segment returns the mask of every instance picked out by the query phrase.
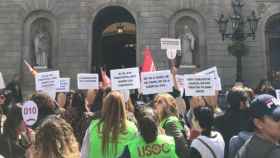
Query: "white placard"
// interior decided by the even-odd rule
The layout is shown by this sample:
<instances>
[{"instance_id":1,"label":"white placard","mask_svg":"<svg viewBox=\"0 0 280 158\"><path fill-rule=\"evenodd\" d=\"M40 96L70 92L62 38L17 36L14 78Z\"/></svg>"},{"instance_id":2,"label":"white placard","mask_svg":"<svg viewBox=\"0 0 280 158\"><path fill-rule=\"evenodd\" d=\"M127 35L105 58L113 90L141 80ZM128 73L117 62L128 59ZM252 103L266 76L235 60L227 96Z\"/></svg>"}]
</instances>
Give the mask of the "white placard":
<instances>
[{"instance_id":1,"label":"white placard","mask_svg":"<svg viewBox=\"0 0 280 158\"><path fill-rule=\"evenodd\" d=\"M59 71L50 71L48 72L44 72L36 74L35 78L36 90L37 91L44 91L52 89L55 89L56 87L57 80L59 77Z\"/></svg>"},{"instance_id":2,"label":"white placard","mask_svg":"<svg viewBox=\"0 0 280 158\"><path fill-rule=\"evenodd\" d=\"M28 101L24 102L24 103L22 107L22 113L23 119L26 125L30 126L34 125L37 121L38 117L38 109L37 104L33 101Z\"/></svg>"},{"instance_id":3,"label":"white placard","mask_svg":"<svg viewBox=\"0 0 280 158\"><path fill-rule=\"evenodd\" d=\"M210 74L214 75L215 85L215 90L219 91L222 90L221 81L220 77L219 76L218 71L216 66L212 67L208 69L202 71L196 74L206 74L204 75Z\"/></svg>"},{"instance_id":4,"label":"white placard","mask_svg":"<svg viewBox=\"0 0 280 158\"><path fill-rule=\"evenodd\" d=\"M82 90L95 89L99 89L99 79L98 74L97 74L81 73L77 75L78 89Z\"/></svg>"},{"instance_id":5,"label":"white placard","mask_svg":"<svg viewBox=\"0 0 280 158\"><path fill-rule=\"evenodd\" d=\"M136 89L140 88L140 84L139 69L137 68L129 68L125 69L118 69L112 70L110 71L111 79L112 90L125 90Z\"/></svg>"},{"instance_id":6,"label":"white placard","mask_svg":"<svg viewBox=\"0 0 280 158\"><path fill-rule=\"evenodd\" d=\"M184 75L176 75L176 79L178 87L181 93L181 96L183 96L184 88L185 85L184 84L185 78L184 80Z\"/></svg>"},{"instance_id":7,"label":"white placard","mask_svg":"<svg viewBox=\"0 0 280 158\"><path fill-rule=\"evenodd\" d=\"M141 73L141 85L142 91L144 95L151 94L161 93L166 92L172 92L173 88L173 83L172 76L170 70L164 70L164 71L146 72Z\"/></svg>"},{"instance_id":8,"label":"white placard","mask_svg":"<svg viewBox=\"0 0 280 158\"><path fill-rule=\"evenodd\" d=\"M5 84L2 73L0 71L0 89L4 89L5 88Z\"/></svg>"},{"instance_id":9,"label":"white placard","mask_svg":"<svg viewBox=\"0 0 280 158\"><path fill-rule=\"evenodd\" d=\"M186 96L215 96L215 84L213 75L184 75L185 79L185 92Z\"/></svg>"},{"instance_id":10,"label":"white placard","mask_svg":"<svg viewBox=\"0 0 280 158\"><path fill-rule=\"evenodd\" d=\"M160 39L161 43L161 49L166 50L181 50L181 40L179 39L166 38L162 38Z\"/></svg>"},{"instance_id":11,"label":"white placard","mask_svg":"<svg viewBox=\"0 0 280 158\"><path fill-rule=\"evenodd\" d=\"M167 53L167 55L168 59L172 60L175 59L175 58L177 54L177 50L169 49L168 49L166 53Z\"/></svg>"},{"instance_id":12,"label":"white placard","mask_svg":"<svg viewBox=\"0 0 280 158\"><path fill-rule=\"evenodd\" d=\"M276 89L275 92L278 100L280 100L280 89Z\"/></svg>"},{"instance_id":13,"label":"white placard","mask_svg":"<svg viewBox=\"0 0 280 158\"><path fill-rule=\"evenodd\" d=\"M70 90L70 78L59 78L57 81L56 93L57 92L69 92Z\"/></svg>"},{"instance_id":14,"label":"white placard","mask_svg":"<svg viewBox=\"0 0 280 158\"><path fill-rule=\"evenodd\" d=\"M216 77L218 78L214 78L215 84L215 90L220 91L222 90L221 80L220 77Z\"/></svg>"},{"instance_id":15,"label":"white placard","mask_svg":"<svg viewBox=\"0 0 280 158\"><path fill-rule=\"evenodd\" d=\"M215 78L219 77L218 73L217 68L215 65L214 67L212 67L208 69L202 71L196 74L213 74Z\"/></svg>"}]
</instances>

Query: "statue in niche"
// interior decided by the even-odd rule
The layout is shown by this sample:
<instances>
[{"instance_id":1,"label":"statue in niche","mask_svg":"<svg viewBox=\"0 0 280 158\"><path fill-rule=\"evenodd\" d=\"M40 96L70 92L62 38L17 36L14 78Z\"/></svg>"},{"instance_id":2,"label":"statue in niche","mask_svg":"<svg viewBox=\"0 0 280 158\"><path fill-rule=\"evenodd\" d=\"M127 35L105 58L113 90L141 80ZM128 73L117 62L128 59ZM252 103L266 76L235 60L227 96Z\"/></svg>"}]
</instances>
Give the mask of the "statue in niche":
<instances>
[{"instance_id":1,"label":"statue in niche","mask_svg":"<svg viewBox=\"0 0 280 158\"><path fill-rule=\"evenodd\" d=\"M185 25L184 27L184 31L183 35L179 36L179 37L181 40L181 54L182 58L181 61L181 65L193 65L193 52L195 48L195 38L191 30L188 25Z\"/></svg>"},{"instance_id":2,"label":"statue in niche","mask_svg":"<svg viewBox=\"0 0 280 158\"><path fill-rule=\"evenodd\" d=\"M44 29L39 29L39 30L35 35L33 41L34 45L35 57L35 65L41 67L48 67L48 59L50 47L50 36L48 32L43 30Z\"/></svg>"},{"instance_id":3,"label":"statue in niche","mask_svg":"<svg viewBox=\"0 0 280 158\"><path fill-rule=\"evenodd\" d=\"M241 16L241 10L244 5L245 4L242 4L241 0L232 0L232 5L234 16L242 17Z\"/></svg>"}]
</instances>

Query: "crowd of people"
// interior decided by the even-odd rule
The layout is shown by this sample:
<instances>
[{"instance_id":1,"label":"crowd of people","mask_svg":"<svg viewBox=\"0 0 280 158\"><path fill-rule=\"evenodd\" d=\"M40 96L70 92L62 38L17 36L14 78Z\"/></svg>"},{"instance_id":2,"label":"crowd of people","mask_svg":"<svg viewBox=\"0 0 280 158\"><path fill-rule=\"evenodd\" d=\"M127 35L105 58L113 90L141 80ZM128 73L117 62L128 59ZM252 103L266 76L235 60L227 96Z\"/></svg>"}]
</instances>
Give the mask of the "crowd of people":
<instances>
[{"instance_id":1,"label":"crowd of people","mask_svg":"<svg viewBox=\"0 0 280 158\"><path fill-rule=\"evenodd\" d=\"M23 99L21 93L12 96L9 87L0 91L0 157L11 158L129 158L265 158L280 158L280 102L276 98L275 90L268 80L260 81L259 86L254 90L245 86L241 83L237 83L229 89L226 96L227 106L219 104L217 91L216 96L200 97L181 96L176 83L172 93L161 93L154 95L143 96L135 90L127 100L121 91L112 91L110 86L102 86L97 90L81 91L77 90L66 93L57 93L55 99L43 93L35 93ZM38 107L38 120L33 126L27 126L23 120L22 111L22 103L27 100L34 101ZM221 110L220 106L228 108Z\"/></svg>"}]
</instances>

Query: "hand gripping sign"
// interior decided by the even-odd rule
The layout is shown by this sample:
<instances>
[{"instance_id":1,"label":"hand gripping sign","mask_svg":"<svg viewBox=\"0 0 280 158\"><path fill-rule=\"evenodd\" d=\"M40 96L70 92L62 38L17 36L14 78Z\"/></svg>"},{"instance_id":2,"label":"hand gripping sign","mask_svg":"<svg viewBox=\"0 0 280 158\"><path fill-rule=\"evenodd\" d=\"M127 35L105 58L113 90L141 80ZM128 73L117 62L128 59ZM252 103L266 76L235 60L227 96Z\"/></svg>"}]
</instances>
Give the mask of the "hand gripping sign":
<instances>
[{"instance_id":1,"label":"hand gripping sign","mask_svg":"<svg viewBox=\"0 0 280 158\"><path fill-rule=\"evenodd\" d=\"M37 121L38 117L38 109L37 104L33 101L27 101L25 102L24 103L22 109L22 113L23 119L26 125L30 126L34 125Z\"/></svg>"}]
</instances>

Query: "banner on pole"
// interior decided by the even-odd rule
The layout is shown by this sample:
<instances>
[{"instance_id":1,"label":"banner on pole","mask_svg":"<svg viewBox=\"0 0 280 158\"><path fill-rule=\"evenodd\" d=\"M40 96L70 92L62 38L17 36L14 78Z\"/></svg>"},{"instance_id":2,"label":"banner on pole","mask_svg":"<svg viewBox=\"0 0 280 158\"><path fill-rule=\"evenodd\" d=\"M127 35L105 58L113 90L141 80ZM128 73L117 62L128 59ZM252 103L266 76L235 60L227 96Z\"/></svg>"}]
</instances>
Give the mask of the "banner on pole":
<instances>
[{"instance_id":1,"label":"banner on pole","mask_svg":"<svg viewBox=\"0 0 280 158\"><path fill-rule=\"evenodd\" d=\"M173 83L172 76L170 70L164 70L164 71L146 72L141 73L141 85L142 91L144 95L151 94L153 94L165 92L172 92L173 88Z\"/></svg>"},{"instance_id":2,"label":"banner on pole","mask_svg":"<svg viewBox=\"0 0 280 158\"><path fill-rule=\"evenodd\" d=\"M184 75L185 79L185 92L186 96L215 96L215 86L214 79L213 75Z\"/></svg>"},{"instance_id":3,"label":"banner on pole","mask_svg":"<svg viewBox=\"0 0 280 158\"><path fill-rule=\"evenodd\" d=\"M36 74L35 79L36 91L47 91L53 89L55 90L56 88L57 79L59 78L59 71L51 71L47 72L44 72Z\"/></svg>"},{"instance_id":4,"label":"banner on pole","mask_svg":"<svg viewBox=\"0 0 280 158\"><path fill-rule=\"evenodd\" d=\"M139 69L137 68L129 68L125 69L120 69L112 70L110 71L112 87L112 90L125 90L136 89L140 88L140 82Z\"/></svg>"},{"instance_id":5,"label":"banner on pole","mask_svg":"<svg viewBox=\"0 0 280 158\"><path fill-rule=\"evenodd\" d=\"M56 93L57 92L69 92L70 90L70 78L59 78L57 81Z\"/></svg>"},{"instance_id":6,"label":"banner on pole","mask_svg":"<svg viewBox=\"0 0 280 158\"><path fill-rule=\"evenodd\" d=\"M81 73L77 75L78 89L82 90L95 89L99 89L99 79L98 74L82 73Z\"/></svg>"}]
</instances>

